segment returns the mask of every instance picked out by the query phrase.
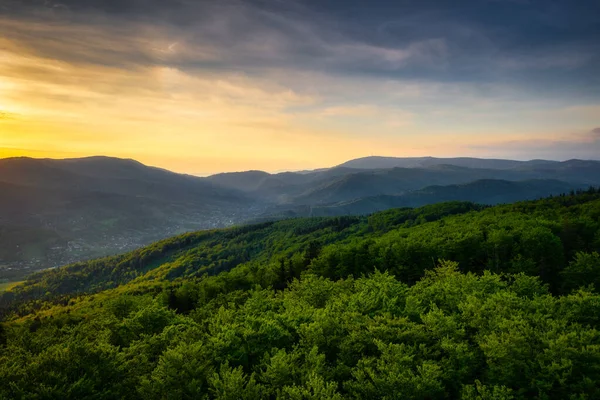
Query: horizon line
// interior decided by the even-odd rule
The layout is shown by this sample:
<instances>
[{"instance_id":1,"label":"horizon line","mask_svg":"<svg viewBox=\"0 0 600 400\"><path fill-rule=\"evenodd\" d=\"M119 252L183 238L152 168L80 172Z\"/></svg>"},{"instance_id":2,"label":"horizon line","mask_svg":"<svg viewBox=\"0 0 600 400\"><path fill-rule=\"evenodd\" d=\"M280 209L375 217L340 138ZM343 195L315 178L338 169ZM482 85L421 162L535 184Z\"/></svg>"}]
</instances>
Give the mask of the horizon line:
<instances>
[{"instance_id":1,"label":"horizon line","mask_svg":"<svg viewBox=\"0 0 600 400\"><path fill-rule=\"evenodd\" d=\"M285 169L270 171L255 169L216 172L212 173L192 172L179 172L163 167L156 165L147 164L134 158L105 155L88 155L90 156L55 158L51 157L14 156L6 157L0 157L0 161L22 159L56 161L68 161L98 159L105 159L127 161L138 163L146 167L161 169L174 173L182 175L188 175L198 177L208 177L223 174L229 174L251 172L263 172L271 175L275 175L285 173L306 173L336 168L342 166L348 162L372 158L377 159L403 159L407 160L428 159L446 160L461 159L507 161L511 161L523 163L538 161L553 162L562 163L570 161L591 161L600 162L600 159L594 159L570 158L562 160L533 158L533 159L492 158L464 156L447 157L425 156L411 156L407 157L397 156L381 156L373 155L354 158L333 166L310 169ZM364 168L354 168L358 170ZM378 170L383 168L374 168Z\"/></svg>"}]
</instances>

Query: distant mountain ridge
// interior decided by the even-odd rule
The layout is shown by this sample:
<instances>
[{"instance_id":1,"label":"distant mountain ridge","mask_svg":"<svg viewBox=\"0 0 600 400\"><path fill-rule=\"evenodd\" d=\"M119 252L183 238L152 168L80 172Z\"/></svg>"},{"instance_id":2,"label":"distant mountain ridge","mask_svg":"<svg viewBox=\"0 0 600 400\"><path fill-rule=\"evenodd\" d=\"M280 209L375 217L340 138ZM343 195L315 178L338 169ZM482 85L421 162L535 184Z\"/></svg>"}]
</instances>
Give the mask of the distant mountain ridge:
<instances>
[{"instance_id":1,"label":"distant mountain ridge","mask_svg":"<svg viewBox=\"0 0 600 400\"><path fill-rule=\"evenodd\" d=\"M214 183L228 188L240 190L273 203L296 205L327 204L380 195L400 195L407 191L420 189L432 185L442 185L463 184L482 179L492 179L514 181L538 179L559 180L574 184L578 187L582 185L600 185L600 161L571 160L562 162L541 160L524 161L475 159L469 158L439 159L429 158L392 159L395 163L399 160L408 164L425 160L427 166L400 167L365 169L348 167L354 160L331 169L305 174L289 173L270 174L254 171L213 175L207 178ZM494 168L475 168L457 164L475 164L479 161ZM387 162L391 159L374 157Z\"/></svg>"},{"instance_id":2,"label":"distant mountain ridge","mask_svg":"<svg viewBox=\"0 0 600 400\"><path fill-rule=\"evenodd\" d=\"M447 158L425 157L391 157L371 156L351 160L339 165L339 167L346 167L360 169L381 169L398 167L411 168L426 167L443 164L472 168L501 169L509 169L529 165L554 165L560 161L540 160L521 161L501 159L487 159L467 157Z\"/></svg>"},{"instance_id":3,"label":"distant mountain ridge","mask_svg":"<svg viewBox=\"0 0 600 400\"><path fill-rule=\"evenodd\" d=\"M457 201L467 201L481 204L492 205L527 200L533 200L587 188L586 184L571 184L556 180L540 180L510 181L491 179L482 179L468 183L443 186L439 185L428 186L422 189L409 191L399 195L382 195L362 197L352 200L329 204L309 206L305 205L295 207L283 206L267 211L263 219L278 218L315 217L355 215L363 215L386 210L392 208L417 207L440 202Z\"/></svg>"},{"instance_id":4,"label":"distant mountain ridge","mask_svg":"<svg viewBox=\"0 0 600 400\"><path fill-rule=\"evenodd\" d=\"M189 175L180 174L159 168L146 166L133 160L104 157L89 157L87 158L58 160L46 159L18 158L0 159L0 182L54 189L70 189L116 193L127 195L149 195L168 199L172 199L174 195L183 195L187 196L200 195L204 197L209 195L229 201L233 197L242 195L237 191L227 190L204 179ZM180 190L185 187L185 192L171 192L171 190Z\"/></svg>"},{"instance_id":5,"label":"distant mountain ridge","mask_svg":"<svg viewBox=\"0 0 600 400\"><path fill-rule=\"evenodd\" d=\"M18 158L0 160L0 266L0 279L5 275L11 275L15 268L47 268L81 259L112 254L133 249L156 240L186 231L226 226L244 221L250 215L245 213L255 205L255 200L240 191L221 187L201 178L174 173L163 169L148 167L136 161L101 157L61 160Z\"/></svg>"},{"instance_id":6,"label":"distant mountain ridge","mask_svg":"<svg viewBox=\"0 0 600 400\"><path fill-rule=\"evenodd\" d=\"M527 161L421 157L411 158L368 157L349 161L336 167L310 171L271 173L255 171L216 174L205 178L175 173L160 168L150 167L133 160L104 157L60 160L23 158L0 159L0 279L21 274L23 269L41 269L84 259L123 252L175 234L202 229L223 227L255 220L300 216L366 214L395 207L412 207L450 200L470 201L491 204L536 198L593 185L600 186L600 162L580 160L558 161L535 160Z\"/></svg>"}]
</instances>

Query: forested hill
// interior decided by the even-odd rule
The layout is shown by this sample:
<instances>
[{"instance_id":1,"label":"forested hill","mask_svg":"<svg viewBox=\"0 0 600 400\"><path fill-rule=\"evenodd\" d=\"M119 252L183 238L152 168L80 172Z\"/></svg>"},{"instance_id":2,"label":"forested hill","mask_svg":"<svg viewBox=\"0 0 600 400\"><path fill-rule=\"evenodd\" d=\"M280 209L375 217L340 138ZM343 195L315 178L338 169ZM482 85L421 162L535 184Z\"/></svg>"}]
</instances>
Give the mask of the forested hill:
<instances>
[{"instance_id":1,"label":"forested hill","mask_svg":"<svg viewBox=\"0 0 600 400\"><path fill-rule=\"evenodd\" d=\"M0 297L4 318L0 330L0 398L264 399L350 399L407 398L424 399L599 398L600 364L600 248L600 192L593 191L509 205L484 207L462 202L445 203L414 209L395 209L363 217L295 219L182 235L122 256L87 262L39 273Z\"/></svg>"},{"instance_id":2,"label":"forested hill","mask_svg":"<svg viewBox=\"0 0 600 400\"><path fill-rule=\"evenodd\" d=\"M35 271L133 250L162 239L187 232L226 227L254 221L295 217L363 215L398 207L415 207L447 201L469 201L485 204L493 204L529 200L600 185L600 161L571 160L563 162L534 160L528 162L463 158L455 159L379 159L355 160L360 168L338 167L311 171L274 173L251 171L219 174L204 178L179 174L144 165L136 161L105 157L61 160L21 158L0 159L0 286L5 280L18 281ZM376 167L380 162L391 163L388 168Z\"/></svg>"},{"instance_id":3,"label":"forested hill","mask_svg":"<svg viewBox=\"0 0 600 400\"><path fill-rule=\"evenodd\" d=\"M220 187L202 178L178 174L157 168L146 166L136 161L105 157L88 158L59 160L21 158L0 159L0 282L5 278L18 280L32 271L132 250L164 238L188 231L226 226L253 216L252 209L257 203L247 195L235 190Z\"/></svg>"}]
</instances>

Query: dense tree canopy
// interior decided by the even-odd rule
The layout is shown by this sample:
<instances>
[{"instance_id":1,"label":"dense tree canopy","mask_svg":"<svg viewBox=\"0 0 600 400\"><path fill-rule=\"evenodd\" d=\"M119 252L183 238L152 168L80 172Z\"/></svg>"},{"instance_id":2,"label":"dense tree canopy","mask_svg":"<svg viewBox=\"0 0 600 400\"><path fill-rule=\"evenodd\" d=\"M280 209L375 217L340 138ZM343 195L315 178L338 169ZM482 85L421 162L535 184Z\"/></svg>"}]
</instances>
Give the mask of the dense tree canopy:
<instances>
[{"instance_id":1,"label":"dense tree canopy","mask_svg":"<svg viewBox=\"0 0 600 400\"><path fill-rule=\"evenodd\" d=\"M5 320L0 325L0 398L63 399L372 399L455 399L589 399L600 398L600 226L600 195L592 192L497 207L482 207L467 203L448 203L416 209L392 210L366 217L299 219L184 235L126 255L39 273L0 298Z\"/></svg>"}]
</instances>

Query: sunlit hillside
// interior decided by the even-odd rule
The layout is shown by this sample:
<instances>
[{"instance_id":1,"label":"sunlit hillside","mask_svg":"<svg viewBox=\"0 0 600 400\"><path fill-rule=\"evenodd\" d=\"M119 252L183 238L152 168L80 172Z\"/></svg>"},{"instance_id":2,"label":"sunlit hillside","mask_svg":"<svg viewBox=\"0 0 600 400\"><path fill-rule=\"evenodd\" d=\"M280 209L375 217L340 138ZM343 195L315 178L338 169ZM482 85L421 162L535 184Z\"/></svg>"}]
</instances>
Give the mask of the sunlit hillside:
<instances>
[{"instance_id":1,"label":"sunlit hillside","mask_svg":"<svg viewBox=\"0 0 600 400\"><path fill-rule=\"evenodd\" d=\"M600 198L596 189L579 194L493 207L454 202L414 209L397 209L362 217L296 219L190 234L163 241L127 255L73 265L37 274L0 296L4 318L0 339L0 372L9 384L0 385L0 394L5 398L59 397L64 398L248 398L331 399L354 398L532 398L596 397L600 394L595 383L600 377L599 327L600 243Z\"/></svg>"}]
</instances>

